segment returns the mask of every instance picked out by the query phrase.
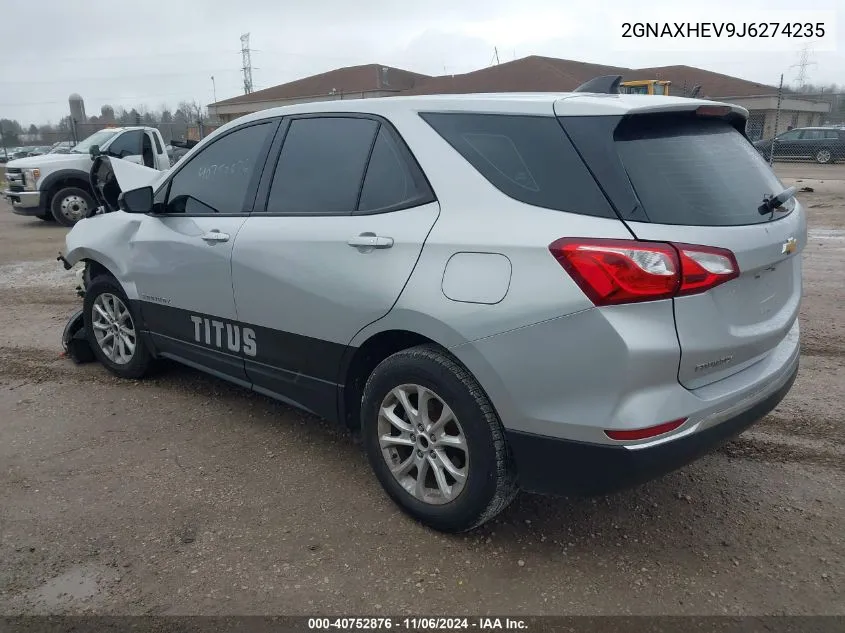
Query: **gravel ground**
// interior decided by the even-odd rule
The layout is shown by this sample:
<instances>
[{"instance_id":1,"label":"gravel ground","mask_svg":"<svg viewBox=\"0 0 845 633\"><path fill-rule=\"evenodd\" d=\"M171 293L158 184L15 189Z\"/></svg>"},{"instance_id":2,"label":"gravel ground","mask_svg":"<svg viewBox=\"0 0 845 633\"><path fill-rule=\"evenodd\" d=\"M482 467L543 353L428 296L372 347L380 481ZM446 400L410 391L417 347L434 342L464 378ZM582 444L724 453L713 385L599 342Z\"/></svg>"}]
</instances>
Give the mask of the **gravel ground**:
<instances>
[{"instance_id":1,"label":"gravel ground","mask_svg":"<svg viewBox=\"0 0 845 633\"><path fill-rule=\"evenodd\" d=\"M96 364L77 366L60 357L59 335L67 317L78 307L73 276L52 259L63 244L63 228L14 215L0 202L0 561L0 613L205 614L667 614L845 614L845 425L845 329L843 325L845 245L845 170L797 164L780 168L786 182L814 188L800 197L809 207L811 235L805 258L802 367L794 389L773 413L733 442L682 470L628 492L586 501L522 495L499 519L468 535L446 536L427 530L402 515L381 492L357 444L338 429L285 406L185 368L170 365L151 381L135 382L114 379Z\"/></svg>"}]
</instances>

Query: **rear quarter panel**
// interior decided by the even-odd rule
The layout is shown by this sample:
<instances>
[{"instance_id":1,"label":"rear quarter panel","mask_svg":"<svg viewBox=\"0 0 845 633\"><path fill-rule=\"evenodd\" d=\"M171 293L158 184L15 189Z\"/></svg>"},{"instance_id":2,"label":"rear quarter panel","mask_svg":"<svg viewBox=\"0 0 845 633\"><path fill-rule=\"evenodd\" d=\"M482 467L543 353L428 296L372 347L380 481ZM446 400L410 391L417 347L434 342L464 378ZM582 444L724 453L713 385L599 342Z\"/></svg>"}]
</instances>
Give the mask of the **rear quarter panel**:
<instances>
[{"instance_id":1,"label":"rear quarter panel","mask_svg":"<svg viewBox=\"0 0 845 633\"><path fill-rule=\"evenodd\" d=\"M591 308L591 303L549 252L548 247L554 240L566 236L630 238L631 234L621 221L540 208L519 202L503 194L479 173L414 111L406 111L389 117L405 140L425 173L440 203L441 213L426 241L418 263L393 309L383 318L361 331L352 342L357 345L379 331L398 329L415 331L448 347ZM444 274L449 260L459 253L499 254L508 259L511 265L510 278L505 295L499 302L489 304L449 299L443 291ZM450 283L450 295L477 296L472 274L462 274L460 282L467 285L465 292ZM487 271L479 268L478 275L483 276Z\"/></svg>"}]
</instances>

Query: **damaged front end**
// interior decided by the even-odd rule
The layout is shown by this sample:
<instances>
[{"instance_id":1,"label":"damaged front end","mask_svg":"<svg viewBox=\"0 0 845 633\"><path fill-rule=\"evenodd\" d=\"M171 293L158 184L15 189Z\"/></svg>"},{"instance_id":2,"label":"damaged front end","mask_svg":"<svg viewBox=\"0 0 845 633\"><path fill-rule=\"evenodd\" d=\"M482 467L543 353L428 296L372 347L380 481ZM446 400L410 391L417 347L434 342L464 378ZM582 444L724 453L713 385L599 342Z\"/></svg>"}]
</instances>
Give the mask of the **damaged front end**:
<instances>
[{"instance_id":1,"label":"damaged front end","mask_svg":"<svg viewBox=\"0 0 845 633\"><path fill-rule=\"evenodd\" d=\"M165 172L134 163L104 155L97 155L94 160L89 174L91 187L98 206L91 215L109 213L120 210L120 196L122 192L154 184Z\"/></svg>"},{"instance_id":2,"label":"damaged front end","mask_svg":"<svg viewBox=\"0 0 845 633\"><path fill-rule=\"evenodd\" d=\"M69 319L62 333L62 347L65 355L78 364L95 361L95 357L88 339L84 321L83 309L79 309Z\"/></svg>"},{"instance_id":3,"label":"damaged front end","mask_svg":"<svg viewBox=\"0 0 845 633\"><path fill-rule=\"evenodd\" d=\"M91 220L96 216L107 216L119 211L122 192L152 184L162 176L162 172L122 160L98 154L94 159L90 173L91 186L97 204L87 217L77 222L67 235L65 251L59 253L57 259L66 270L71 270L82 260L86 265L77 271L76 276L79 281L75 293L82 299L90 282L93 268L102 267L119 276L124 267L119 265L124 259L128 235L134 234L140 219L122 213L106 218ZM95 359L89 340L82 308L69 317L63 332L61 344L65 355L77 363L91 362Z\"/></svg>"},{"instance_id":4,"label":"damaged front end","mask_svg":"<svg viewBox=\"0 0 845 633\"><path fill-rule=\"evenodd\" d=\"M70 316L62 332L61 343L64 355L78 364L92 362L96 359L89 342L84 316L84 311L80 308ZM90 267L87 262L84 268L77 270L76 276L80 283L75 288L77 296L84 298L86 288L90 281ZM58 259L63 262L65 269L69 269L73 267L60 253Z\"/></svg>"}]
</instances>

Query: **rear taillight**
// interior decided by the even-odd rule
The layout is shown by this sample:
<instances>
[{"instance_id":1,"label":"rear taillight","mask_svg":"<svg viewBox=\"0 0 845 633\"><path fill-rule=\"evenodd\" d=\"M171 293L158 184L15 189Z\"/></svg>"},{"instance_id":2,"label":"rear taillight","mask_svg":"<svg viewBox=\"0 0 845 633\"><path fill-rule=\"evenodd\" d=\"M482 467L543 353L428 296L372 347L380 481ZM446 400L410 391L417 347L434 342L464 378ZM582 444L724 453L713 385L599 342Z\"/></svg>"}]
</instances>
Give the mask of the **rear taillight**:
<instances>
[{"instance_id":1,"label":"rear taillight","mask_svg":"<svg viewBox=\"0 0 845 633\"><path fill-rule=\"evenodd\" d=\"M628 240L581 238L563 238L551 243L549 250L593 303L598 306L658 300L703 292L738 276L739 270L734 255L728 250L714 247Z\"/></svg>"},{"instance_id":2,"label":"rear taillight","mask_svg":"<svg viewBox=\"0 0 845 633\"><path fill-rule=\"evenodd\" d=\"M678 295L685 295L694 294L708 290L720 284L735 278L739 276L739 268L733 253L729 250L712 247L683 244L673 244L680 254L682 276Z\"/></svg>"}]
</instances>

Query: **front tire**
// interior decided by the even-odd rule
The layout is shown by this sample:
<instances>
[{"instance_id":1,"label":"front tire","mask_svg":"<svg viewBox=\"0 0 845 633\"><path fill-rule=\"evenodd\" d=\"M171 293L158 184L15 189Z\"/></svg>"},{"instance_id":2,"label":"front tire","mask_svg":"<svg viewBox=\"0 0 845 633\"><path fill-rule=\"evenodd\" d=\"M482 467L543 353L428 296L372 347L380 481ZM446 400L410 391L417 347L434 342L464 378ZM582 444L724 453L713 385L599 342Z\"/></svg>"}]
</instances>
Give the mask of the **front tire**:
<instances>
[{"instance_id":1,"label":"front tire","mask_svg":"<svg viewBox=\"0 0 845 633\"><path fill-rule=\"evenodd\" d=\"M371 466L385 491L406 513L432 528L447 532L460 532L472 529L491 519L508 506L517 494L515 474L501 423L491 403L473 376L453 358L436 346L424 345L401 351L382 361L371 374L364 389L361 414L363 440Z\"/></svg>"},{"instance_id":2,"label":"front tire","mask_svg":"<svg viewBox=\"0 0 845 633\"><path fill-rule=\"evenodd\" d=\"M152 360L151 355L140 335L137 318L132 312L129 301L119 283L111 276L101 275L92 280L85 290L83 306L83 314L88 342L98 361L112 373L122 378L137 379L143 377L149 370Z\"/></svg>"},{"instance_id":3,"label":"front tire","mask_svg":"<svg viewBox=\"0 0 845 633\"><path fill-rule=\"evenodd\" d=\"M63 226L68 227L72 227L80 220L88 216L96 207L95 203L91 195L86 191L77 187L66 187L56 192L53 196L50 203L51 212L56 221Z\"/></svg>"}]
</instances>

